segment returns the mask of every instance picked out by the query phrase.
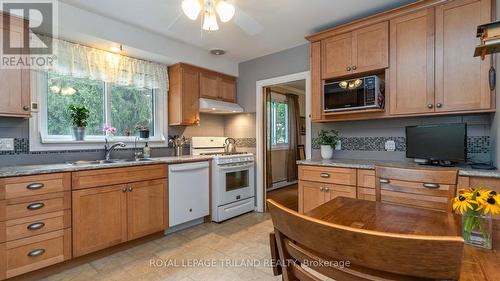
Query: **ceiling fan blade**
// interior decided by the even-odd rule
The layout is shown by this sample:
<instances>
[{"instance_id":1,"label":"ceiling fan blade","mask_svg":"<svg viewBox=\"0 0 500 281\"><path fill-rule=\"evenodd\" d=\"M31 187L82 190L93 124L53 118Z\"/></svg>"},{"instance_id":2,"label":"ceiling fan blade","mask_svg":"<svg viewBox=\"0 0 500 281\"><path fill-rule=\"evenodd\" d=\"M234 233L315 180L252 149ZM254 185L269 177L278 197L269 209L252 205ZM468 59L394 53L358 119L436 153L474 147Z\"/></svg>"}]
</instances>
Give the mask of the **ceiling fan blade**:
<instances>
[{"instance_id":1,"label":"ceiling fan blade","mask_svg":"<svg viewBox=\"0 0 500 281\"><path fill-rule=\"evenodd\" d=\"M257 22L256 20L246 13L241 9L236 6L236 10L234 18L234 23L237 25L248 34L252 36L261 33L263 29L262 25Z\"/></svg>"},{"instance_id":2,"label":"ceiling fan blade","mask_svg":"<svg viewBox=\"0 0 500 281\"><path fill-rule=\"evenodd\" d=\"M183 13L181 9L179 7L178 12L173 21L168 25L166 29L169 30L176 24L183 15Z\"/></svg>"}]
</instances>

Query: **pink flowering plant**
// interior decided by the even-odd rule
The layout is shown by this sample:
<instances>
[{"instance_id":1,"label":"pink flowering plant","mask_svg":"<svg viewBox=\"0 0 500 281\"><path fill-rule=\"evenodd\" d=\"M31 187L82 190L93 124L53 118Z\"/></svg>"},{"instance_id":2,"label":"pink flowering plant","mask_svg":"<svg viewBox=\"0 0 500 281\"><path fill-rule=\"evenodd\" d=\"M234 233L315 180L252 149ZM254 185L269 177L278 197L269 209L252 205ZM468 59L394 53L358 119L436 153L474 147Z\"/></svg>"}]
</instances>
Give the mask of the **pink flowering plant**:
<instances>
[{"instance_id":1,"label":"pink flowering plant","mask_svg":"<svg viewBox=\"0 0 500 281\"><path fill-rule=\"evenodd\" d=\"M115 135L117 131L117 129L116 128L111 126L112 125L105 124L102 129L103 133L104 131L106 135Z\"/></svg>"}]
</instances>

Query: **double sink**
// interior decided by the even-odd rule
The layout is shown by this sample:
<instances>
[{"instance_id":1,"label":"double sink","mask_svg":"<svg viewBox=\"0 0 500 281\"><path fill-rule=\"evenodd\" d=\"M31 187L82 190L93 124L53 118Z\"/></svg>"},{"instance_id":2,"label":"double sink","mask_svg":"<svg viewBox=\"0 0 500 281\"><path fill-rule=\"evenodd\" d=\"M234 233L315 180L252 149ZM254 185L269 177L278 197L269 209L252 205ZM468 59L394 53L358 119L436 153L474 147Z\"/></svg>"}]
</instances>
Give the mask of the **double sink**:
<instances>
[{"instance_id":1,"label":"double sink","mask_svg":"<svg viewBox=\"0 0 500 281\"><path fill-rule=\"evenodd\" d=\"M72 162L68 162L68 164L75 165L92 165L111 164L119 163L136 162L145 162L152 161L152 159L146 158L142 158L138 159L119 159L99 160L81 160Z\"/></svg>"}]
</instances>

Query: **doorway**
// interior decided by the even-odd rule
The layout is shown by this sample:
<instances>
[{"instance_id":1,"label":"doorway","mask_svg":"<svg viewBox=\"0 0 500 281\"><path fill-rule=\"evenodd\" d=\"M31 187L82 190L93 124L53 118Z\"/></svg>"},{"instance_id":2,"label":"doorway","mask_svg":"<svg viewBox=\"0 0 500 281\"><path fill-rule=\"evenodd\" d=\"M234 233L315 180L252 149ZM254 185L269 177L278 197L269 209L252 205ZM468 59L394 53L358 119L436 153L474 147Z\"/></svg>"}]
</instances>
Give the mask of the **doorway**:
<instances>
[{"instance_id":1,"label":"doorway","mask_svg":"<svg viewBox=\"0 0 500 281\"><path fill-rule=\"evenodd\" d=\"M311 146L311 127L309 107L310 90L309 72L294 74L257 82L257 151L256 155L257 161L257 211L265 211L265 197L273 199L292 209L297 209L298 203L298 170L296 160L310 158Z\"/></svg>"}]
</instances>

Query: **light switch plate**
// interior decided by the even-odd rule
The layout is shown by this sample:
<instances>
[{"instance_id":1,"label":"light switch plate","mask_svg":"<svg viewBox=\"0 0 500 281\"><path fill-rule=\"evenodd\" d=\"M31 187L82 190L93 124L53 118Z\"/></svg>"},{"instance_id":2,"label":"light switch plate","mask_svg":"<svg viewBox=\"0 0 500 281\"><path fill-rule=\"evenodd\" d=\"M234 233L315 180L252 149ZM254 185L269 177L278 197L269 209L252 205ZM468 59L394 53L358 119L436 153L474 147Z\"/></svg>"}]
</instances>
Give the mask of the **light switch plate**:
<instances>
[{"instance_id":1,"label":"light switch plate","mask_svg":"<svg viewBox=\"0 0 500 281\"><path fill-rule=\"evenodd\" d=\"M0 138L0 151L14 151L14 139L12 138Z\"/></svg>"},{"instance_id":2,"label":"light switch plate","mask_svg":"<svg viewBox=\"0 0 500 281\"><path fill-rule=\"evenodd\" d=\"M396 149L396 145L394 140L389 140L385 142L385 150L388 151L395 151Z\"/></svg>"},{"instance_id":3,"label":"light switch plate","mask_svg":"<svg viewBox=\"0 0 500 281\"><path fill-rule=\"evenodd\" d=\"M339 139L337 143L336 142L335 150L340 151L342 146L341 143L341 142Z\"/></svg>"}]
</instances>

